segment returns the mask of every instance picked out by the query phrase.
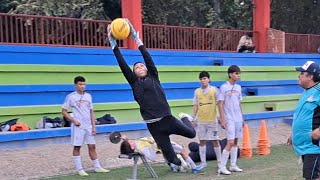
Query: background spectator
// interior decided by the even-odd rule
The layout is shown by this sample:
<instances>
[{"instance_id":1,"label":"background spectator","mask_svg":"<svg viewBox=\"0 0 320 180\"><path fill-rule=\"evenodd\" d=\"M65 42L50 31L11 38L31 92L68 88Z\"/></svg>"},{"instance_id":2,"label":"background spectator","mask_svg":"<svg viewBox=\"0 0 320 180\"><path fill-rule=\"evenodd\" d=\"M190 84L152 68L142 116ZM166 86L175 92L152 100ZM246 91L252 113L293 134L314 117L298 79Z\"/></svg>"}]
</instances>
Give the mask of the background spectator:
<instances>
[{"instance_id":1,"label":"background spectator","mask_svg":"<svg viewBox=\"0 0 320 180\"><path fill-rule=\"evenodd\" d=\"M253 44L253 40L252 42L253 33L251 32L249 32L247 33L240 38L239 43L237 49L237 50L239 53L246 52L252 53L255 52L255 46Z\"/></svg>"}]
</instances>

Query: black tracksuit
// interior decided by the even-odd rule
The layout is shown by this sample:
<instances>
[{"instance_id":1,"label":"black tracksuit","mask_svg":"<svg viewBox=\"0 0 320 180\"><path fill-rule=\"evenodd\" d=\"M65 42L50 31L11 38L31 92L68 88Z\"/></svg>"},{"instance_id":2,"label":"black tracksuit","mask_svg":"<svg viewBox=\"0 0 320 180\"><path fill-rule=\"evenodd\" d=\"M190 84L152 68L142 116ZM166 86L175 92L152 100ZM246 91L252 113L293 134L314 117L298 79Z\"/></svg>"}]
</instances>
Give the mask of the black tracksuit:
<instances>
[{"instance_id":1,"label":"black tracksuit","mask_svg":"<svg viewBox=\"0 0 320 180\"><path fill-rule=\"evenodd\" d=\"M134 98L140 106L140 111L141 115L146 122L149 130L163 154L168 161L177 165L181 165L181 161L177 157L172 147L170 140L169 135L174 134L181 135L190 138L195 138L196 133L191 123L188 119L182 119L182 122L171 115L171 111L165 95L164 91L161 86L159 78L157 69L150 55L147 51L143 45L138 47L142 55L144 60L147 68L148 69L147 76L143 78L140 78L135 75L125 61L117 45L113 50L117 60L122 72L130 85L133 91ZM160 120L152 123L148 123L149 120L157 119L158 118L163 118Z\"/></svg>"}]
</instances>

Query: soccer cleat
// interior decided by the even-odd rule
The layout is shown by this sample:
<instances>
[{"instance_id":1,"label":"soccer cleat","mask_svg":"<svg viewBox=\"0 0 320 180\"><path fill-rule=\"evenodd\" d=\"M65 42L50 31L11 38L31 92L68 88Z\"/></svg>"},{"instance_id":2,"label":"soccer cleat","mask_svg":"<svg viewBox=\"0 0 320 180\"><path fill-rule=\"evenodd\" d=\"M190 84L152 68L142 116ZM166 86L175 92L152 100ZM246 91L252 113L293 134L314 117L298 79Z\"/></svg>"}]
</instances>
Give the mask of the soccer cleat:
<instances>
[{"instance_id":1,"label":"soccer cleat","mask_svg":"<svg viewBox=\"0 0 320 180\"><path fill-rule=\"evenodd\" d=\"M203 162L198 165L201 166L204 168L208 167L207 166L207 163L205 162Z\"/></svg>"},{"instance_id":2,"label":"soccer cleat","mask_svg":"<svg viewBox=\"0 0 320 180\"><path fill-rule=\"evenodd\" d=\"M187 117L189 121L192 122L194 121L194 118L188 114L184 113L180 112L182 113L179 113L179 118L181 119L186 117L186 119Z\"/></svg>"},{"instance_id":3,"label":"soccer cleat","mask_svg":"<svg viewBox=\"0 0 320 180\"><path fill-rule=\"evenodd\" d=\"M218 168L222 167L221 166L221 161L218 161L217 164Z\"/></svg>"},{"instance_id":4,"label":"soccer cleat","mask_svg":"<svg viewBox=\"0 0 320 180\"><path fill-rule=\"evenodd\" d=\"M235 172L241 172L244 170L240 168L236 165L234 166L230 166L229 169L230 171Z\"/></svg>"},{"instance_id":5,"label":"soccer cleat","mask_svg":"<svg viewBox=\"0 0 320 180\"><path fill-rule=\"evenodd\" d=\"M218 171L219 174L228 175L230 175L232 173L225 168L220 168Z\"/></svg>"},{"instance_id":6,"label":"soccer cleat","mask_svg":"<svg viewBox=\"0 0 320 180\"><path fill-rule=\"evenodd\" d=\"M181 173L185 173L189 172L189 169L184 168L183 166L179 166L172 163L169 164L171 165L169 165L172 172Z\"/></svg>"},{"instance_id":7,"label":"soccer cleat","mask_svg":"<svg viewBox=\"0 0 320 180\"><path fill-rule=\"evenodd\" d=\"M181 173L186 173L190 172L191 169L183 167L184 166L178 166L179 170L177 171Z\"/></svg>"},{"instance_id":8,"label":"soccer cleat","mask_svg":"<svg viewBox=\"0 0 320 180\"><path fill-rule=\"evenodd\" d=\"M106 169L105 169L101 167L94 170L94 171L98 173L107 173L111 171Z\"/></svg>"},{"instance_id":9,"label":"soccer cleat","mask_svg":"<svg viewBox=\"0 0 320 180\"><path fill-rule=\"evenodd\" d=\"M179 170L179 167L176 165L172 163L170 163L168 164L171 170L171 171L176 172L180 171Z\"/></svg>"},{"instance_id":10,"label":"soccer cleat","mask_svg":"<svg viewBox=\"0 0 320 180\"><path fill-rule=\"evenodd\" d=\"M217 162L217 173L219 173L219 169L221 168L221 161L219 162Z\"/></svg>"},{"instance_id":11,"label":"soccer cleat","mask_svg":"<svg viewBox=\"0 0 320 180\"><path fill-rule=\"evenodd\" d=\"M191 165L185 161L181 155L179 154L177 154L177 157L180 159L181 163L180 169L184 171L187 171L191 169Z\"/></svg>"},{"instance_id":12,"label":"soccer cleat","mask_svg":"<svg viewBox=\"0 0 320 180\"><path fill-rule=\"evenodd\" d=\"M192 168L192 173L195 174L197 174L201 172L205 167L200 165L198 166L196 166L193 170Z\"/></svg>"},{"instance_id":13,"label":"soccer cleat","mask_svg":"<svg viewBox=\"0 0 320 180\"><path fill-rule=\"evenodd\" d=\"M88 175L84 170L80 170L79 172L78 170L78 175L83 176L88 176Z\"/></svg>"}]
</instances>

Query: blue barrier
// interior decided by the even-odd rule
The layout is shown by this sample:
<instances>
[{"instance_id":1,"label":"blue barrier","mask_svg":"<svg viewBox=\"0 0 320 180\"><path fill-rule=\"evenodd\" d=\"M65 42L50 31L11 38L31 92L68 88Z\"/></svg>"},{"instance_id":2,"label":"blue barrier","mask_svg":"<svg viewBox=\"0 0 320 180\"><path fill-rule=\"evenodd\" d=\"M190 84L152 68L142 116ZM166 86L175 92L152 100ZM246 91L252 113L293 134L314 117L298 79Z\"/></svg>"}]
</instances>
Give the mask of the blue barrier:
<instances>
[{"instance_id":1,"label":"blue barrier","mask_svg":"<svg viewBox=\"0 0 320 180\"><path fill-rule=\"evenodd\" d=\"M63 103L64 99L70 92L74 91L74 85L60 85L4 85L0 86L0 106L15 106L38 105L46 105L59 104ZM258 95L267 95L288 94L292 92L292 94L302 92L302 89L298 87L296 80L279 80L277 81L242 81L238 83L242 86L243 94L246 95L249 91L255 93ZM131 89L128 84L87 84L87 91L92 94L94 103L123 102L134 101ZM184 82L182 83L163 83L162 85L169 100L182 99L192 99L194 94L194 90L200 86L200 83L196 82ZM225 82L212 82L211 84L218 87ZM264 87L270 88L268 87L273 86L271 89L264 89Z\"/></svg>"},{"instance_id":2,"label":"blue barrier","mask_svg":"<svg viewBox=\"0 0 320 180\"><path fill-rule=\"evenodd\" d=\"M291 54L247 53L231 53L209 52L171 51L157 50L150 50L150 54L152 55L154 60L157 65L184 66L186 65L191 66L212 66L216 62L220 62L220 65L227 66L235 64L241 66L299 66L303 64L308 60L313 60L319 63L320 59L319 55L313 54ZM111 49L82 48L49 47L39 46L18 46L0 45L0 64L49 64L72 65L118 65ZM135 64L134 62L143 60L138 50L129 50L123 49L122 52L129 65Z\"/></svg>"},{"instance_id":3,"label":"blue barrier","mask_svg":"<svg viewBox=\"0 0 320 180\"><path fill-rule=\"evenodd\" d=\"M70 128L60 128L56 129L48 129L34 130L18 132L4 132L0 133L0 143L14 141L31 140L50 138L57 138L61 137L70 136L71 130L70 132ZM146 124L143 122L136 122L138 123L117 124L103 125L97 126L97 132L98 134L105 133L109 133L115 131L129 131L146 130L147 128ZM245 114L244 117L245 121L266 119L286 117L291 116L293 115L293 111L275 111L273 112L266 112L250 114Z\"/></svg>"},{"instance_id":4,"label":"blue barrier","mask_svg":"<svg viewBox=\"0 0 320 180\"><path fill-rule=\"evenodd\" d=\"M70 136L71 132L70 128L58 128L56 129L39 129L27 131L15 132L4 132L0 133L0 143L3 142L15 141L26 140L36 139L55 138L67 136ZM98 134L103 133L110 133L116 131L120 131L118 132L124 131L143 130L147 129L146 125L143 121L139 123L118 124L102 125L97 126L97 132Z\"/></svg>"},{"instance_id":5,"label":"blue barrier","mask_svg":"<svg viewBox=\"0 0 320 180\"><path fill-rule=\"evenodd\" d=\"M252 120L267 119L272 118L283 117L292 116L294 112L295 111L272 111L270 112L265 112L249 114L244 114L244 117L245 121Z\"/></svg>"}]
</instances>

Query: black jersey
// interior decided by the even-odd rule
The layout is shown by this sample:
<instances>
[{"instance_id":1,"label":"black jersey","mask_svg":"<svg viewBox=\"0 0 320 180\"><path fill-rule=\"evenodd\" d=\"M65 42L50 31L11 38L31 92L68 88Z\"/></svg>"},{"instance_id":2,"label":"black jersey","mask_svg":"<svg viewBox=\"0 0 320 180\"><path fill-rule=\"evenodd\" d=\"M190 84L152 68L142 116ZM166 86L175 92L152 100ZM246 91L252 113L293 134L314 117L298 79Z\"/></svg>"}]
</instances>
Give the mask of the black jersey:
<instances>
[{"instance_id":1,"label":"black jersey","mask_svg":"<svg viewBox=\"0 0 320 180\"><path fill-rule=\"evenodd\" d=\"M147 76L143 78L140 78L134 74L128 65L125 61L117 45L113 50L117 60L122 72L130 85L133 91L134 98L140 107L140 113L144 120L148 120L165 117L171 115L171 111L164 92L159 80L158 73L157 69L150 55L147 51L143 44L139 48L140 52L141 52L147 68L148 69Z\"/></svg>"}]
</instances>

